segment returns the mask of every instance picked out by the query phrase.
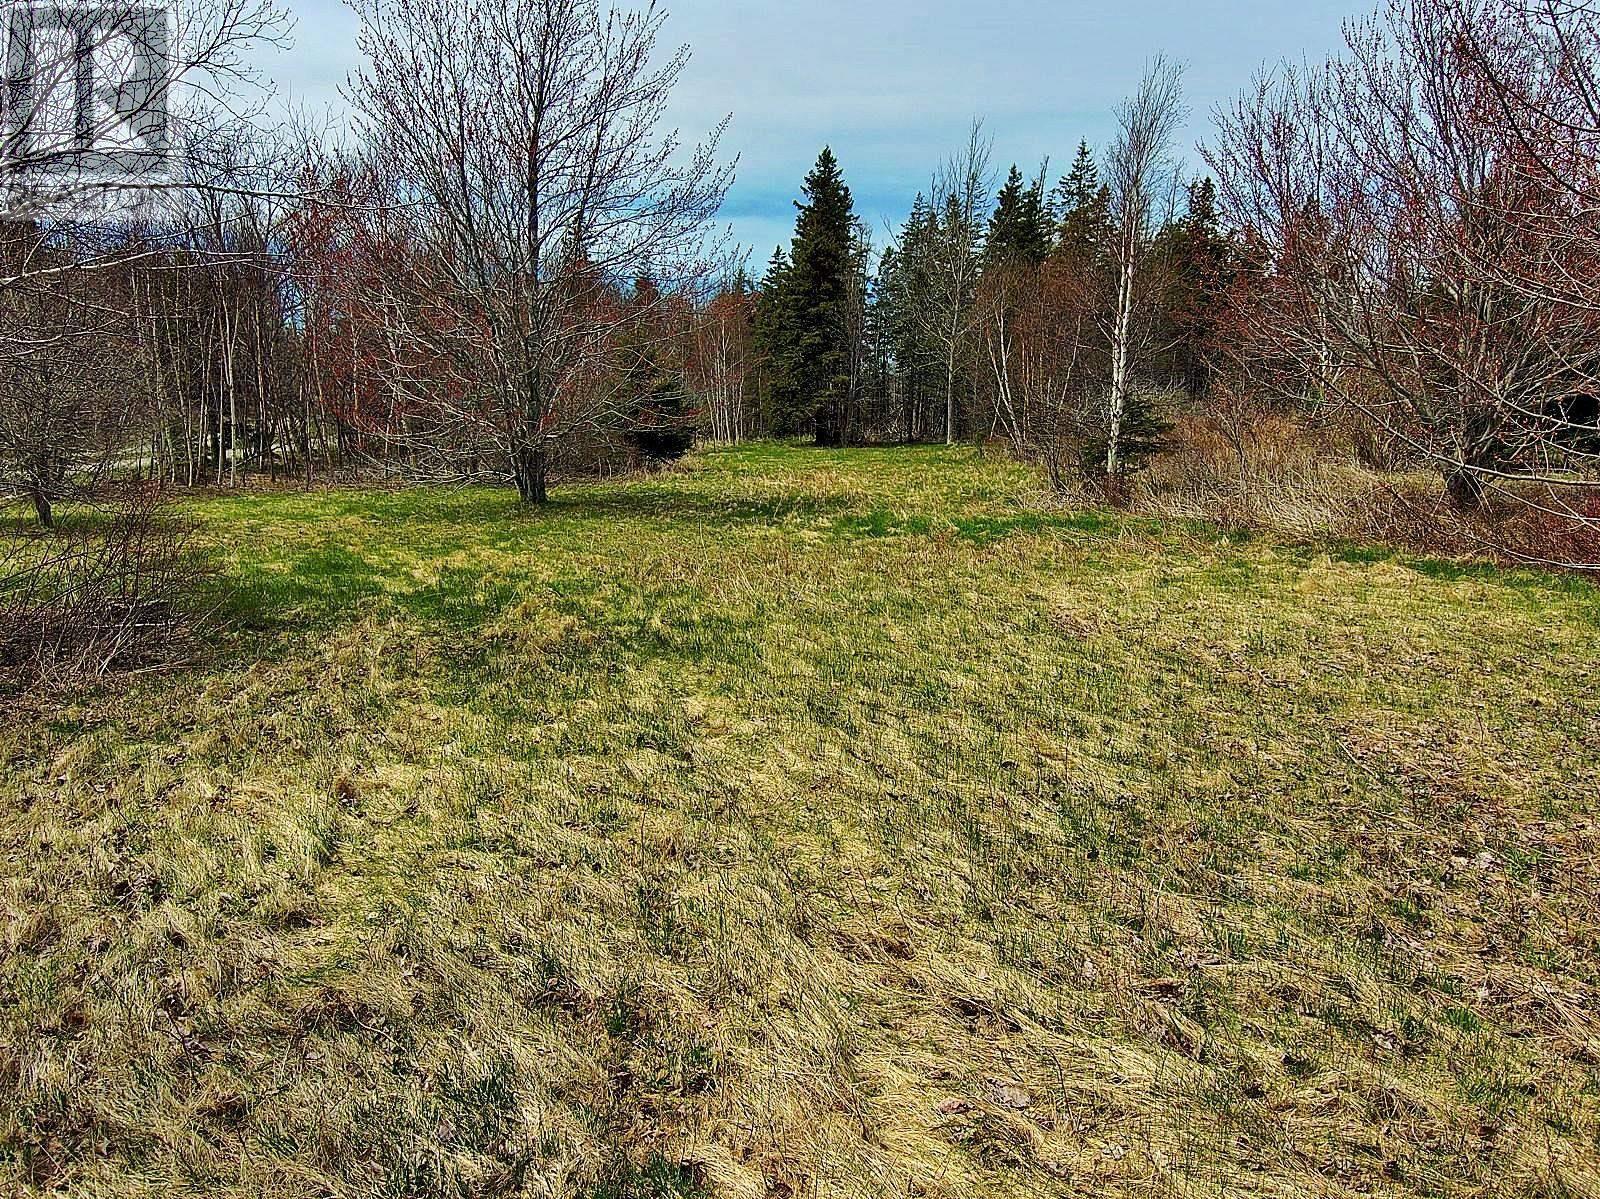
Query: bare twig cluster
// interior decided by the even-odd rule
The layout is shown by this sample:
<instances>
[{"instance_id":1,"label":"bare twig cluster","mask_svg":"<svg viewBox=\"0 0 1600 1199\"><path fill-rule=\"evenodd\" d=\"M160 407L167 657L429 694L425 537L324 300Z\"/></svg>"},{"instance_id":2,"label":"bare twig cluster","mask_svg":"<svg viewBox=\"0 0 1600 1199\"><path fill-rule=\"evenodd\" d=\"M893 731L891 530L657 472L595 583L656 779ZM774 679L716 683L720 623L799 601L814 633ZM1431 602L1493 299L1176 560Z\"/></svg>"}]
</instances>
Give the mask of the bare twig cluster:
<instances>
[{"instance_id":1,"label":"bare twig cluster","mask_svg":"<svg viewBox=\"0 0 1600 1199\"><path fill-rule=\"evenodd\" d=\"M1208 153L1226 216L1258 258L1255 285L1240 293L1236 347L1240 368L1295 395L1359 411L1404 458L1433 465L1461 510L1483 510L1497 497L1579 519L1581 495L1594 485L1599 322L1594 283L1600 263L1600 228L1590 201L1600 177L1600 143L1583 121L1596 27L1587 7L1506 0L1393 0L1374 19L1349 26L1346 52L1320 68L1280 67L1219 116L1220 134Z\"/></svg>"},{"instance_id":2,"label":"bare twig cluster","mask_svg":"<svg viewBox=\"0 0 1600 1199\"><path fill-rule=\"evenodd\" d=\"M201 614L196 610L196 587L205 570L191 549L189 528L166 512L153 492L142 490L103 510L84 515L46 537L10 526L0 533L0 681L8 691L22 685L59 687L103 676L111 671L167 665L178 659Z\"/></svg>"}]
</instances>

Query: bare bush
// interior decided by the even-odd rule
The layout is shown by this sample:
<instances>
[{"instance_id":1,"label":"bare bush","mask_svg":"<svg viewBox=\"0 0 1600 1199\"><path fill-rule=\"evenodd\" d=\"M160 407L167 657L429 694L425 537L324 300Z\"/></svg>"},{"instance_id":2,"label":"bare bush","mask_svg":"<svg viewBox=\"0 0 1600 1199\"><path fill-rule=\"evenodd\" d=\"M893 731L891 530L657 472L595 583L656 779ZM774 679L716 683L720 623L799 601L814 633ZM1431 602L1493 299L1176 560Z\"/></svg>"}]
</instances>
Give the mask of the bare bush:
<instances>
[{"instance_id":1,"label":"bare bush","mask_svg":"<svg viewBox=\"0 0 1600 1199\"><path fill-rule=\"evenodd\" d=\"M0 534L0 694L25 686L62 687L98 678L115 671L168 665L181 657L199 617L196 595L204 570L191 548L191 529L162 508L156 493L140 490L103 509L83 515L47 534L10 524Z\"/></svg>"},{"instance_id":2,"label":"bare bush","mask_svg":"<svg viewBox=\"0 0 1600 1199\"><path fill-rule=\"evenodd\" d=\"M1208 521L1230 530L1269 529L1307 537L1352 535L1364 522L1370 494L1381 486L1376 476L1362 470L1347 440L1336 430L1313 427L1291 411L1266 403L1249 391L1217 385L1203 410L1189 413L1174 421L1168 450L1155 459L1133 487L1129 502L1140 509L1170 516Z\"/></svg>"},{"instance_id":3,"label":"bare bush","mask_svg":"<svg viewBox=\"0 0 1600 1199\"><path fill-rule=\"evenodd\" d=\"M1570 507L1547 504L1537 482L1497 487L1485 506L1462 510L1429 463L1417 461L1403 467L1375 467L1369 459L1368 431L1346 419L1314 419L1293 408L1227 387L1216 387L1203 410L1191 411L1174 421L1166 447L1130 485L1126 502L1136 511L1167 518L1199 521L1236 533L1262 531L1307 541L1347 540L1432 556L1578 570L1600 560L1600 491L1576 496Z\"/></svg>"},{"instance_id":4,"label":"bare bush","mask_svg":"<svg viewBox=\"0 0 1600 1199\"><path fill-rule=\"evenodd\" d=\"M1600 310L1588 294L1600 250L1584 189L1600 168L1588 142L1572 138L1544 104L1564 88L1559 61L1543 59L1506 19L1506 3L1471 0L1390 0L1374 19L1349 26L1346 52L1319 70L1281 69L1219 117L1219 138L1208 152L1227 219L1264 262L1240 349L1259 360L1292 359L1280 378L1300 381L1306 402L1360 410L1375 458L1393 455L1433 465L1461 513L1486 515L1502 500L1535 500L1566 517L1578 517L1597 460L1571 417L1572 404L1594 394L1600 363L1594 352ZM1559 144L1568 185L1539 167ZM1503 82L1513 77L1522 87L1510 121Z\"/></svg>"}]
</instances>

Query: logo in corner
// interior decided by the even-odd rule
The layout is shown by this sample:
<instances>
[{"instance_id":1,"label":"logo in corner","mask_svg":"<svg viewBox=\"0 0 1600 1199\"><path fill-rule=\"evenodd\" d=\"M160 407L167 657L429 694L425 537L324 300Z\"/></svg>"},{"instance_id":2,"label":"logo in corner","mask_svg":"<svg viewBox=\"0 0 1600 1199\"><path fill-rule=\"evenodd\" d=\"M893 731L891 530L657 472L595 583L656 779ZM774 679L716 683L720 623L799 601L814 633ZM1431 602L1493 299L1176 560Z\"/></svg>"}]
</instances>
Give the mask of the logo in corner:
<instances>
[{"instance_id":1,"label":"logo in corner","mask_svg":"<svg viewBox=\"0 0 1600 1199\"><path fill-rule=\"evenodd\" d=\"M99 196L112 207L165 181L169 170L172 33L168 11L160 5L128 0L5 0L0 6L5 71L0 128L0 186L5 192L5 207L17 215L30 208L42 211Z\"/></svg>"}]
</instances>

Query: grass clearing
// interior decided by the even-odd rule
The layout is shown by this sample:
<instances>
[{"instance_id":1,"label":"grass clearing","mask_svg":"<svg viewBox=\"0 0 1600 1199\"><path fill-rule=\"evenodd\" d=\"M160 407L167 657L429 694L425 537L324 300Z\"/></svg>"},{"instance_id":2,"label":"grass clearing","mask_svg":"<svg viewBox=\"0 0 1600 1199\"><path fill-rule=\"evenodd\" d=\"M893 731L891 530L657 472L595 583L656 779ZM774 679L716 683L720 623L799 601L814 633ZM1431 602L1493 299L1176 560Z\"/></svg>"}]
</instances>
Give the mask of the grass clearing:
<instances>
[{"instance_id":1,"label":"grass clearing","mask_svg":"<svg viewBox=\"0 0 1600 1199\"><path fill-rule=\"evenodd\" d=\"M960 447L842 451L760 446L698 453L683 470L643 480L564 489L547 512L487 490L238 495L198 503L238 631L203 669L143 678L7 723L0 739L0 1193L130 1196L527 1196L1492 1195L1600 1195L1600 887L1595 780L1600 771L1600 592L1567 578L1406 560L1356 547L1285 546L1126 516L1055 511L1031 472Z\"/></svg>"}]
</instances>

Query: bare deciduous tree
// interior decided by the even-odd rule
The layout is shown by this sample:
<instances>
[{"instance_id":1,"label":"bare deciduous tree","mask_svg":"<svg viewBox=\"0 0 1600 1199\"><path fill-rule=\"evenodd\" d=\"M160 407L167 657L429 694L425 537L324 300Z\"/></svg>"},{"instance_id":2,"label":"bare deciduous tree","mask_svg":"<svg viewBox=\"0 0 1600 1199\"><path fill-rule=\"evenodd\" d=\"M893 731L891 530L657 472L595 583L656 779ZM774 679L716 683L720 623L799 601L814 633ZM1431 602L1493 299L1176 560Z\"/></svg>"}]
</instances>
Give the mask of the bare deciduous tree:
<instances>
[{"instance_id":1,"label":"bare deciduous tree","mask_svg":"<svg viewBox=\"0 0 1600 1199\"><path fill-rule=\"evenodd\" d=\"M689 148L659 131L668 97L687 63L687 51L656 55L662 11L617 12L590 0L424 0L399 6L378 0L350 0L363 25L358 39L367 63L349 88L375 204L367 217L374 244L386 247L368 310L383 313L393 400L406 419L393 425L417 448L467 467L493 456L527 502L545 501L551 446L574 430L604 426L621 418L605 355L621 325L638 317L615 303L615 286L647 272L669 289L702 271L704 234L731 180L731 168L715 160L720 126L703 145Z\"/></svg>"},{"instance_id":2,"label":"bare deciduous tree","mask_svg":"<svg viewBox=\"0 0 1600 1199\"><path fill-rule=\"evenodd\" d=\"M1181 66L1159 57L1149 64L1138 91L1118 110L1118 132L1106 155L1105 176L1110 189L1114 232L1112 248L1117 284L1109 334L1111 354L1107 420L1106 474L1114 481L1124 471L1123 437L1140 354L1147 347L1152 330L1149 278L1155 232L1171 218L1177 192L1177 178L1171 158L1172 144L1184 115Z\"/></svg>"},{"instance_id":3,"label":"bare deciduous tree","mask_svg":"<svg viewBox=\"0 0 1600 1199\"><path fill-rule=\"evenodd\" d=\"M1098 314L1100 306L1099 280L1086 264L1060 254L1042 264L1019 262L989 268L979 288L983 343L994 389L995 423L1019 457L1040 461L1056 491L1067 492L1080 473L1084 448L1091 439L1091 413L1103 385L1106 354Z\"/></svg>"},{"instance_id":4,"label":"bare deciduous tree","mask_svg":"<svg viewBox=\"0 0 1600 1199\"><path fill-rule=\"evenodd\" d=\"M238 132L253 103L249 50L284 36L288 18L271 0L181 0L172 8L129 0L91 5L22 4L5 9L9 75L0 106L0 406L0 452L9 482L29 496L42 522L50 523L54 499L86 492L108 462L135 451L147 389L140 370L129 270L137 263L190 264L181 212L197 196L240 192L251 185L237 172L238 156L217 151L246 144Z\"/></svg>"},{"instance_id":5,"label":"bare deciduous tree","mask_svg":"<svg viewBox=\"0 0 1600 1199\"><path fill-rule=\"evenodd\" d=\"M965 147L945 163L933 180L931 189L929 237L921 250L922 261L917 264L922 285L915 316L924 334L938 349L944 381L945 432L947 444L954 444L957 421L957 383L967 345L977 320L976 289L982 271L981 238L992 188L991 141L984 133L982 123L974 121Z\"/></svg>"},{"instance_id":6,"label":"bare deciduous tree","mask_svg":"<svg viewBox=\"0 0 1600 1199\"><path fill-rule=\"evenodd\" d=\"M1418 460L1435 465L1457 507L1477 512L1495 489L1572 513L1561 494L1589 486L1571 416L1572 402L1597 394L1599 311L1592 294L1600 260L1595 209L1584 199L1600 162L1570 124L1578 103L1559 99L1570 86L1560 56L1527 36L1501 0L1391 0L1376 18L1348 28L1346 53L1318 71L1280 71L1220 118L1218 142L1208 152L1228 220L1267 256L1264 308L1318 394L1359 410ZM1532 500L1529 485L1542 486L1545 500Z\"/></svg>"},{"instance_id":7,"label":"bare deciduous tree","mask_svg":"<svg viewBox=\"0 0 1600 1199\"><path fill-rule=\"evenodd\" d=\"M56 502L89 492L116 454L128 445L136 385L135 346L117 319L123 298L117 277L108 272L41 274L56 258L35 246L33 229L0 231L0 267L26 253L35 264L31 277L0 289L0 326L6 334L0 345L0 483L30 501L42 526L52 526Z\"/></svg>"},{"instance_id":8,"label":"bare deciduous tree","mask_svg":"<svg viewBox=\"0 0 1600 1199\"><path fill-rule=\"evenodd\" d=\"M0 220L48 222L159 208L159 196L200 186L237 187L225 163L215 163L194 152L198 146L219 144L213 134L255 113L260 84L250 56L264 44L285 44L290 19L274 0L178 0L170 4L114 0L100 5L17 4L5 11L10 73L0 106Z\"/></svg>"},{"instance_id":9,"label":"bare deciduous tree","mask_svg":"<svg viewBox=\"0 0 1600 1199\"><path fill-rule=\"evenodd\" d=\"M749 433L752 414L748 402L748 383L755 364L751 338L755 299L740 273L732 282L724 282L693 317L693 384L707 406L707 422L712 440L730 444L740 442Z\"/></svg>"}]
</instances>

